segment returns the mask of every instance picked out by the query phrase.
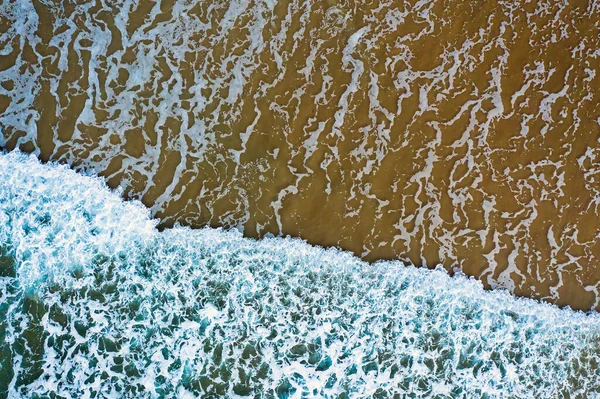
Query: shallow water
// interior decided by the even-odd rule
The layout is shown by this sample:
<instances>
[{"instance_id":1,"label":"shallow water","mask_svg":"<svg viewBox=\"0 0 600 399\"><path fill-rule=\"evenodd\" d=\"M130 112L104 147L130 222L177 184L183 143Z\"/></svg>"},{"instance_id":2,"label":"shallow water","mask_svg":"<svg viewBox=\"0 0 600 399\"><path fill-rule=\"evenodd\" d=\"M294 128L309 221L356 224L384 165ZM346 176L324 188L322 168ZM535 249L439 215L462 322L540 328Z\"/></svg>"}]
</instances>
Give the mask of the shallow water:
<instances>
[{"instance_id":1,"label":"shallow water","mask_svg":"<svg viewBox=\"0 0 600 399\"><path fill-rule=\"evenodd\" d=\"M445 271L406 266L397 261L368 264L344 251L316 247L294 238L247 239L235 230L174 228L159 232L147 209L137 202L125 202L98 178L79 175L63 166L41 165L35 157L14 153L0 156L0 240L2 247L0 270L0 397L17 398L63 397L68 398L153 397L360 398L600 398L600 315L585 314L513 296L504 291L484 291L481 282L458 275L450 278Z\"/></svg>"},{"instance_id":2,"label":"shallow water","mask_svg":"<svg viewBox=\"0 0 600 399\"><path fill-rule=\"evenodd\" d=\"M515 293L581 309L599 308L600 257L599 183L600 21L598 1L377 1L160 1L65 2L13 0L0 3L0 146L32 152L44 160L53 159L104 175L112 187L123 186L128 197L141 199L166 226L174 225L239 227L252 238L268 233L299 236L314 244L342 247L368 260L399 258L417 265L454 267L483 281L486 287L505 287Z\"/></svg>"}]
</instances>

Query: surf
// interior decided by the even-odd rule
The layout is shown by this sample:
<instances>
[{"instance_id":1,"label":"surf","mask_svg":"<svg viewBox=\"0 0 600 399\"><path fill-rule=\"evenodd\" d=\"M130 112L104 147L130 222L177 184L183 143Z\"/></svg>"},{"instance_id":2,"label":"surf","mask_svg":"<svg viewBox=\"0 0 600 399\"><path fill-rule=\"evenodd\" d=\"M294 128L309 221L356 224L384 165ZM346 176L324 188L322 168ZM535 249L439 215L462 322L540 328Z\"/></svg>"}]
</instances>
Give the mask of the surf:
<instances>
[{"instance_id":1,"label":"surf","mask_svg":"<svg viewBox=\"0 0 600 399\"><path fill-rule=\"evenodd\" d=\"M485 291L480 282L458 274L451 277L443 269L427 270L389 261L370 264L336 248L320 248L294 238L269 237L258 240L246 238L236 230L175 228L158 231L149 211L139 202L122 200L120 191L111 191L100 177L76 173L62 164L41 164L35 156L14 152L0 155L0 392L7 397L171 397L360 398L513 398L600 397L599 355L600 319L596 313L585 313L513 296L504 290Z\"/></svg>"}]
</instances>

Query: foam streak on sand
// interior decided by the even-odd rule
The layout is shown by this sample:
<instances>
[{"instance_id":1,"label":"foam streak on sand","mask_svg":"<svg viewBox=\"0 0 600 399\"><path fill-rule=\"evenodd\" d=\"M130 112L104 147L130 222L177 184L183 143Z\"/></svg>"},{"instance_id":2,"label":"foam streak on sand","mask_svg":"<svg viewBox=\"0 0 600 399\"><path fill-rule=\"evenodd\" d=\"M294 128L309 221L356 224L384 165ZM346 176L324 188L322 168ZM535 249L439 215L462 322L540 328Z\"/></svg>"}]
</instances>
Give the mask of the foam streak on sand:
<instances>
[{"instance_id":1,"label":"foam streak on sand","mask_svg":"<svg viewBox=\"0 0 600 399\"><path fill-rule=\"evenodd\" d=\"M53 394L68 398L91 397L333 397L536 398L594 398L600 391L598 371L600 320L596 314L586 314L511 296L505 291L485 292L477 281L460 276L450 277L442 270L416 269L394 261L368 264L342 251L311 246L298 239L269 238L258 241L241 237L240 232L211 229L192 230L178 227L159 232L140 202L125 202L98 178L79 175L63 166L41 165L35 157L13 152L0 157L0 241L2 249L0 287L0 395L11 397L45 397Z\"/></svg>"}]
</instances>

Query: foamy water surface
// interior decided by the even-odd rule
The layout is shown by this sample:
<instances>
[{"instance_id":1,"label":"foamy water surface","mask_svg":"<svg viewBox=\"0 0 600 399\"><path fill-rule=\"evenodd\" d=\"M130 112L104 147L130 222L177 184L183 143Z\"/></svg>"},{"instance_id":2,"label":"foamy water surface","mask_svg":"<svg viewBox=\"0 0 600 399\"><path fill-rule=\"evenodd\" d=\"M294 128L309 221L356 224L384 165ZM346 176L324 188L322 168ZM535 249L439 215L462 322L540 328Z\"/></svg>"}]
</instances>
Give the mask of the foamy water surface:
<instances>
[{"instance_id":1,"label":"foamy water surface","mask_svg":"<svg viewBox=\"0 0 600 399\"><path fill-rule=\"evenodd\" d=\"M600 320L597 314L586 314L511 296L507 291L484 291L480 282L459 275L450 278L445 271L421 269L395 262L366 263L344 251L316 247L294 238L247 239L235 230L174 228L159 232L147 209L137 202L125 202L97 177L82 176L62 166L40 164L35 157L12 152L0 158L0 396L12 398L62 397L67 398L191 398L244 397L267 398L600 398L599 350Z\"/></svg>"}]
</instances>

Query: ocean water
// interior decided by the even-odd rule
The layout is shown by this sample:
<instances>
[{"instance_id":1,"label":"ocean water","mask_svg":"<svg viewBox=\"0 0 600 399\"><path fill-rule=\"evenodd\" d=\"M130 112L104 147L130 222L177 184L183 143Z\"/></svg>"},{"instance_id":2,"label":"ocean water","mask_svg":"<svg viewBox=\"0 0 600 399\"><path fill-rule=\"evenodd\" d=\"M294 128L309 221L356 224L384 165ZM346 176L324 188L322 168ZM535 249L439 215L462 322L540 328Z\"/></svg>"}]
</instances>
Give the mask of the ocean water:
<instances>
[{"instance_id":1,"label":"ocean water","mask_svg":"<svg viewBox=\"0 0 600 399\"><path fill-rule=\"evenodd\" d=\"M125 202L98 177L81 175L63 166L41 164L36 157L12 151L0 157L0 397L15 398L242 398L600 398L600 317L513 296L505 291L485 291L479 281L457 274L451 278L443 269L429 270L388 261L369 264L342 250L316 247L298 239L269 237L259 240L244 238L239 231L207 228L195 230L179 227L159 231L148 210L139 202Z\"/></svg>"}]
</instances>

